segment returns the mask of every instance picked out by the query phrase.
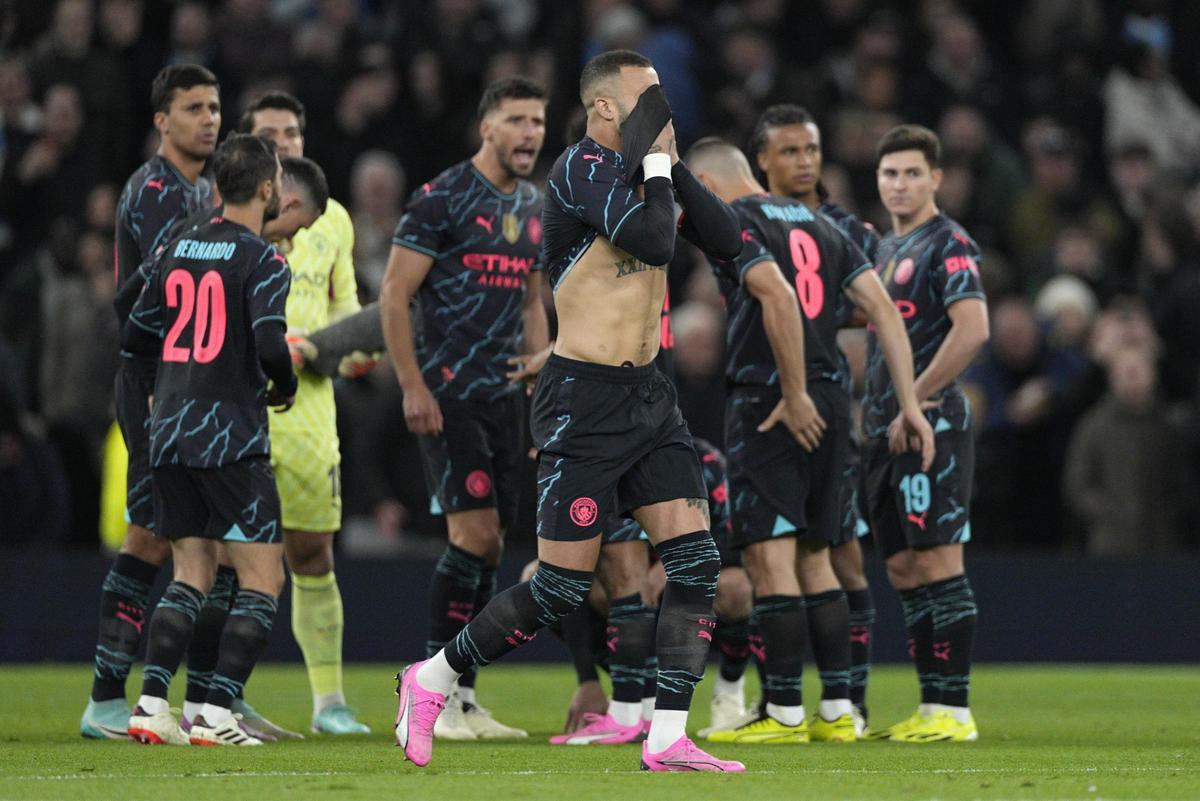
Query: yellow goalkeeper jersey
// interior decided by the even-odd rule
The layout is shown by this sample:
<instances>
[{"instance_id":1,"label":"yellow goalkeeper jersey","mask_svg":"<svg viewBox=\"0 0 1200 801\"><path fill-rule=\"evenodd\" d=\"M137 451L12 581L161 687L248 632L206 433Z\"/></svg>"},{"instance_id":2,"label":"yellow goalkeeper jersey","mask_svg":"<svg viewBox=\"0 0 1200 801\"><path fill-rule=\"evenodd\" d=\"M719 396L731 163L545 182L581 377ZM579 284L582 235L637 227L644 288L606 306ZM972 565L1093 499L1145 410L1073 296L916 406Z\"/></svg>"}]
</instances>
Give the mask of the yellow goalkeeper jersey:
<instances>
[{"instance_id":1,"label":"yellow goalkeeper jersey","mask_svg":"<svg viewBox=\"0 0 1200 801\"><path fill-rule=\"evenodd\" d=\"M302 230L288 243L277 245L287 258L292 274L291 287L285 310L288 330L311 334L359 310L353 260L354 233L350 215L340 203L330 198L325 212L311 227ZM299 375L300 380L295 405L285 413L271 412L270 425L273 448L288 447L276 434L319 433L328 447L337 448L336 415L332 380L304 369ZM281 451L277 456L287 460L291 455Z\"/></svg>"}]
</instances>

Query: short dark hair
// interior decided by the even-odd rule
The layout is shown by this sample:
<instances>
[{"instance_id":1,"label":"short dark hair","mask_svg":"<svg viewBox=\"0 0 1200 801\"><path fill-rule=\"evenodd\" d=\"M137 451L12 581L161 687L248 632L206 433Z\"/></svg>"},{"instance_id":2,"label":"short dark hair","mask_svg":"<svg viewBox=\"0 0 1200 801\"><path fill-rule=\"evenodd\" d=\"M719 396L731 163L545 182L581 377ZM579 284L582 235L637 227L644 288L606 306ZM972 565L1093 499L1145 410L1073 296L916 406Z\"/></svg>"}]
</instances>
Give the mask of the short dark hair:
<instances>
[{"instance_id":1,"label":"short dark hair","mask_svg":"<svg viewBox=\"0 0 1200 801\"><path fill-rule=\"evenodd\" d=\"M226 203L234 205L245 204L251 200L262 183L275 177L277 163L276 148L273 142L265 138L239 133L231 133L216 150L213 159L213 172L220 195Z\"/></svg>"},{"instance_id":2,"label":"short dark hair","mask_svg":"<svg viewBox=\"0 0 1200 801\"><path fill-rule=\"evenodd\" d=\"M237 129L239 133L249 133L253 130L255 113L262 110L269 109L288 111L294 113L297 118L301 134L306 130L306 114L304 105L293 95L284 91L274 90L258 96L248 104L241 117Z\"/></svg>"},{"instance_id":3,"label":"short dark hair","mask_svg":"<svg viewBox=\"0 0 1200 801\"><path fill-rule=\"evenodd\" d=\"M631 50L612 50L598 54L588 61L582 71L580 81L580 99L586 104L586 96L590 88L599 82L618 75L623 67L652 68L652 62L641 54Z\"/></svg>"},{"instance_id":4,"label":"short dark hair","mask_svg":"<svg viewBox=\"0 0 1200 801\"><path fill-rule=\"evenodd\" d=\"M691 145L684 158L685 163L709 151L716 150L727 150L734 147L731 143L719 136L707 136L701 138Z\"/></svg>"},{"instance_id":5,"label":"short dark hair","mask_svg":"<svg viewBox=\"0 0 1200 801\"><path fill-rule=\"evenodd\" d=\"M930 129L920 125L905 124L894 127L885 134L878 143L876 165L886 154L910 150L918 150L923 154L931 169L939 169L942 161L942 148L938 136Z\"/></svg>"},{"instance_id":6,"label":"short dark hair","mask_svg":"<svg viewBox=\"0 0 1200 801\"><path fill-rule=\"evenodd\" d=\"M506 99L532 99L546 102L548 94L544 85L532 79L521 76L514 76L494 81L485 88L478 107L478 116L480 120L493 111Z\"/></svg>"},{"instance_id":7,"label":"short dark hair","mask_svg":"<svg viewBox=\"0 0 1200 801\"><path fill-rule=\"evenodd\" d=\"M193 64L178 64L164 67L153 80L151 90L151 105L154 111L167 113L177 90L185 91L196 86L213 86L219 91L219 83L215 75L204 66Z\"/></svg>"},{"instance_id":8,"label":"short dark hair","mask_svg":"<svg viewBox=\"0 0 1200 801\"><path fill-rule=\"evenodd\" d=\"M769 129L793 125L815 124L815 119L805 108L794 104L776 104L765 109L756 122L749 144L749 152L756 157L766 149Z\"/></svg>"},{"instance_id":9,"label":"short dark hair","mask_svg":"<svg viewBox=\"0 0 1200 801\"><path fill-rule=\"evenodd\" d=\"M289 157L281 161L284 179L288 181L294 181L303 187L319 214L324 214L329 198L329 189L326 177L321 167L315 162L310 159L302 157Z\"/></svg>"}]
</instances>

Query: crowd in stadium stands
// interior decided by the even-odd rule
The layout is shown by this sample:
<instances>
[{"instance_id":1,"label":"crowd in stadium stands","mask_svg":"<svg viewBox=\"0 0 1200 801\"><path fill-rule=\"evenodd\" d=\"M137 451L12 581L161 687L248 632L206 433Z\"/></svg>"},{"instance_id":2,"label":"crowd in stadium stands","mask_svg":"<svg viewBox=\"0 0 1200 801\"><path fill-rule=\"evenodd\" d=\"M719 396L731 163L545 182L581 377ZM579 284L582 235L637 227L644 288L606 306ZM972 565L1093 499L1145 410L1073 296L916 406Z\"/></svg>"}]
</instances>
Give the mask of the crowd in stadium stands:
<instances>
[{"instance_id":1,"label":"crowd in stadium stands","mask_svg":"<svg viewBox=\"0 0 1200 801\"><path fill-rule=\"evenodd\" d=\"M1006 3L732 0L209 0L15 0L0 9L0 545L95 544L103 444L109 429L118 334L112 307L114 206L121 183L154 148L148 86L164 63L206 64L221 78L225 131L233 127L247 98L272 87L295 92L309 109L306 152L327 171L333 194L351 209L357 238L355 261L363 301L376 297L406 193L476 148L475 102L487 81L517 72L536 77L553 92L541 175L583 128L574 79L587 56L612 47L635 48L653 59L670 100L682 146L711 133L743 145L757 115L770 103L799 102L815 114L824 132L825 183L835 202L886 228L875 184L875 143L894 124L917 121L939 132L947 155L938 206L965 226L985 250L982 273L990 299L992 342L968 375L979 439L975 530L984 548L1020 546L1106 556L1196 549L1200 348L1200 63L1186 44L1200 38L1200 4L1162 0L1028 0ZM339 388L348 546L388 548L433 533L414 439L404 429L399 389L387 365ZM681 403L695 435L721 443L723 311L708 266L682 239L670 274Z\"/></svg>"}]
</instances>

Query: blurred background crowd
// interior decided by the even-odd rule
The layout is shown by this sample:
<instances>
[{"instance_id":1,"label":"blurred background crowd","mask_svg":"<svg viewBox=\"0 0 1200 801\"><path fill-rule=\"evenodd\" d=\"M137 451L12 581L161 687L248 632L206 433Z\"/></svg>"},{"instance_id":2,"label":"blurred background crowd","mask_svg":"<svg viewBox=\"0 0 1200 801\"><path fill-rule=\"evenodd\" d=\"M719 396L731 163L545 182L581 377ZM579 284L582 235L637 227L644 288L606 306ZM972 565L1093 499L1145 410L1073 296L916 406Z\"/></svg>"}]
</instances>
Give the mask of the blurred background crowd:
<instances>
[{"instance_id":1,"label":"blurred background crowd","mask_svg":"<svg viewBox=\"0 0 1200 801\"><path fill-rule=\"evenodd\" d=\"M1187 43L1200 40L1200 4L1178 0L1071 0L872 2L865 0L580 0L0 0L0 546L97 547L104 446L110 431L118 333L112 308L114 204L125 179L155 149L148 92L154 73L169 63L204 63L221 78L225 131L235 125L245 100L268 87L291 90L308 106L306 153L320 163L355 221L357 277L363 302L376 298L406 193L475 150L477 95L490 80L520 72L551 87L548 130L538 180L583 127L576 86L582 61L601 50L629 46L653 59L669 97L682 146L716 133L743 145L761 109L775 102L801 103L816 115L824 135L824 181L834 200L887 231L874 180L874 147L881 134L899 122L921 122L940 133L947 156L938 206L962 223L984 249L982 273L990 299L992 341L968 375L979 441L973 526L980 548L1037 549L1108 556L1196 550L1200 382L1200 63ZM400 551L435 542L415 441L405 430L397 382L385 364L365 378L338 384L346 516L343 550ZM695 435L723 442L723 310L708 267L682 240L670 273L681 405ZM532 540L528 524L509 538Z\"/></svg>"}]
</instances>

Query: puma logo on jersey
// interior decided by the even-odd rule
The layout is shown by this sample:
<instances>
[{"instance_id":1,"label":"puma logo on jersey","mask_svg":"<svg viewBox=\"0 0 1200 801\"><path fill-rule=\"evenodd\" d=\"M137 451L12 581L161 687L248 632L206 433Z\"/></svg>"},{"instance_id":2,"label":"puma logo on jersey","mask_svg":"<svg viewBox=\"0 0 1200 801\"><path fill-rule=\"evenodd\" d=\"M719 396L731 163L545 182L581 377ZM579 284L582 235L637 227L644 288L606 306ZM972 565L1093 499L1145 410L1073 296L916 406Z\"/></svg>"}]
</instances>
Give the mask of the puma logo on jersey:
<instances>
[{"instance_id":1,"label":"puma logo on jersey","mask_svg":"<svg viewBox=\"0 0 1200 801\"><path fill-rule=\"evenodd\" d=\"M494 217L489 218L485 218L481 216L477 216L475 219L475 223L486 229L489 235L493 235Z\"/></svg>"}]
</instances>

